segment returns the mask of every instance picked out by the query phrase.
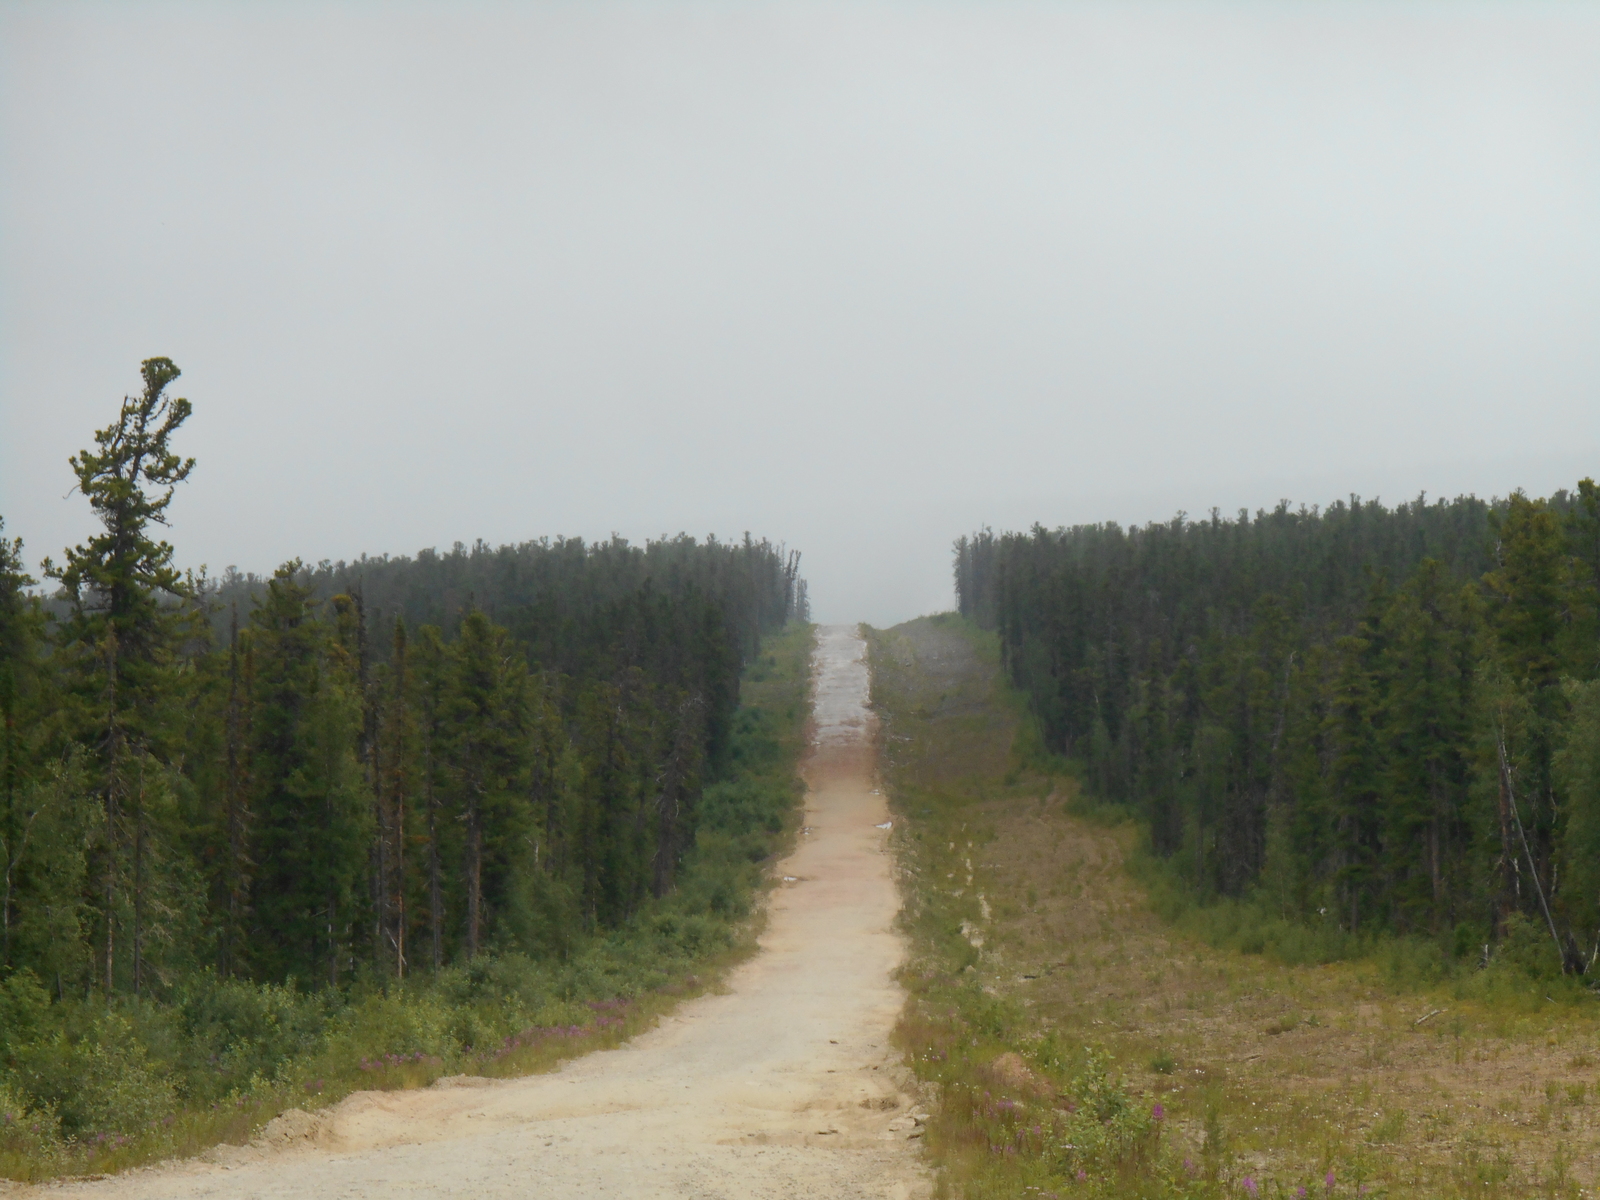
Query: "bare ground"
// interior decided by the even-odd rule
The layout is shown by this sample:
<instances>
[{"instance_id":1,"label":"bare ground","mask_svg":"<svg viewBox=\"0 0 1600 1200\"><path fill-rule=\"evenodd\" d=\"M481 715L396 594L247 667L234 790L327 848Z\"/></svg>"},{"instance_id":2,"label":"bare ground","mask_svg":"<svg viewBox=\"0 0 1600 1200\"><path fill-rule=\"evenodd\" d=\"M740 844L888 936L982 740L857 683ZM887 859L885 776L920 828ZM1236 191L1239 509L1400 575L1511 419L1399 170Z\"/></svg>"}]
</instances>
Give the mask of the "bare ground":
<instances>
[{"instance_id":1,"label":"bare ground","mask_svg":"<svg viewBox=\"0 0 1600 1200\"><path fill-rule=\"evenodd\" d=\"M819 630L813 748L804 765L808 791L804 830L797 851L780 865L759 954L731 974L724 992L688 1001L654 1029L622 1047L574 1060L555 1073L505 1081L458 1077L415 1091L357 1093L323 1114L286 1113L249 1147L219 1147L200 1160L162 1165L104 1180L25 1189L43 1196L198 1197L472 1196L477 1197L911 1197L927 1193L911 1082L888 1043L904 995L890 977L904 950L892 924L899 906L886 849L887 805L876 789L864 646L852 626Z\"/></svg>"}]
</instances>

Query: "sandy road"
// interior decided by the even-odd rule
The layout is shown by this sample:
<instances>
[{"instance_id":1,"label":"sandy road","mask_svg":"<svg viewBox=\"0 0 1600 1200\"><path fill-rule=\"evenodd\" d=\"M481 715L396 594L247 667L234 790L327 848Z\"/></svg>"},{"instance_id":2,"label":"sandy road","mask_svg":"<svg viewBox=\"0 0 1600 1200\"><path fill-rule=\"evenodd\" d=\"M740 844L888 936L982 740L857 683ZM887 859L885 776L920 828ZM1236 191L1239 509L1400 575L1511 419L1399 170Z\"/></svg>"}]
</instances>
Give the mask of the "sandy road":
<instances>
[{"instance_id":1,"label":"sandy road","mask_svg":"<svg viewBox=\"0 0 1600 1200\"><path fill-rule=\"evenodd\" d=\"M143 1197L298 1197L433 1196L591 1198L909 1197L926 1191L903 1073L886 1041L903 997L889 976L902 951L892 924L898 905L885 845L886 804L873 790L873 754L864 645L851 626L822 628L816 661L815 744L804 767L809 790L802 844L778 869L787 880L773 895L761 953L732 974L727 993L694 999L625 1047L583 1057L548 1075L405 1092L356 1094L275 1147L218 1148L213 1161L166 1165L100 1182L37 1189L49 1195Z\"/></svg>"}]
</instances>

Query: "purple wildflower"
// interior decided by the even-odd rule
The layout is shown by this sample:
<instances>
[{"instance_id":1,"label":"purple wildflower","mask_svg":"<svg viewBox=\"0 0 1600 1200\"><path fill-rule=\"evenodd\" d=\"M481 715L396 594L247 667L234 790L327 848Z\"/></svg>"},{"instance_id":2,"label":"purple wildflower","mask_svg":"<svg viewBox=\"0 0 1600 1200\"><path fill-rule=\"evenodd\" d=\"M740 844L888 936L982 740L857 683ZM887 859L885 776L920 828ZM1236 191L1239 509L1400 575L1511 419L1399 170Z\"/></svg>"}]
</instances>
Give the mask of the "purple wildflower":
<instances>
[{"instance_id":1,"label":"purple wildflower","mask_svg":"<svg viewBox=\"0 0 1600 1200\"><path fill-rule=\"evenodd\" d=\"M1151 1112L1151 1118L1155 1121L1159 1122L1163 1120L1165 1115L1163 1106L1160 1102L1156 1102L1152 1107Z\"/></svg>"},{"instance_id":2,"label":"purple wildflower","mask_svg":"<svg viewBox=\"0 0 1600 1200\"><path fill-rule=\"evenodd\" d=\"M1297 1188L1295 1195L1298 1200L1304 1200L1307 1195L1307 1191L1306 1186L1302 1185Z\"/></svg>"},{"instance_id":3,"label":"purple wildflower","mask_svg":"<svg viewBox=\"0 0 1600 1200\"><path fill-rule=\"evenodd\" d=\"M1326 1174L1325 1179L1325 1186L1327 1190L1331 1192L1335 1185L1335 1174L1331 1168Z\"/></svg>"},{"instance_id":4,"label":"purple wildflower","mask_svg":"<svg viewBox=\"0 0 1600 1200\"><path fill-rule=\"evenodd\" d=\"M1258 1185L1252 1176L1246 1176L1242 1181L1242 1186L1245 1192L1254 1200L1258 1193Z\"/></svg>"},{"instance_id":5,"label":"purple wildflower","mask_svg":"<svg viewBox=\"0 0 1600 1200\"><path fill-rule=\"evenodd\" d=\"M1082 1182L1087 1181L1087 1174L1084 1169L1080 1168L1076 1174L1077 1181Z\"/></svg>"}]
</instances>

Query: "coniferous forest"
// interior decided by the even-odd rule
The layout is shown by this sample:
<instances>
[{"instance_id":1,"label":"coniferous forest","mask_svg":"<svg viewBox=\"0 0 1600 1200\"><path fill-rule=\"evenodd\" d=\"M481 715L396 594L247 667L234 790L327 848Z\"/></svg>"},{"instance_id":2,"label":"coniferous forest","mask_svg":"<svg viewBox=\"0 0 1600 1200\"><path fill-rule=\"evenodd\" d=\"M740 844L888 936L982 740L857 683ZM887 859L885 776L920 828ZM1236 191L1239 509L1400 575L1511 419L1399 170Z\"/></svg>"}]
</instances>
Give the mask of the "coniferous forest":
<instances>
[{"instance_id":1,"label":"coniferous forest","mask_svg":"<svg viewBox=\"0 0 1600 1200\"><path fill-rule=\"evenodd\" d=\"M30 578L19 538L0 542L0 1100L8 1132L123 1141L182 1107L261 1084L338 1024L341 1007L429 980L448 980L456 1007L491 993L522 1017L606 990L571 976L582 950L651 916L651 929L693 959L712 921L742 914L751 873L793 805L792 763L779 762L773 714L741 708L741 678L785 625L808 616L797 556L763 541L544 541L313 566L288 561L269 577L182 571L162 534L169 504L195 465L179 447L191 405L171 393L179 369L155 358L143 364L144 387L69 465L99 529ZM387 1050L435 1054L503 1031L457 1013L450 1036L400 1032ZM798 727L800 703L778 715Z\"/></svg>"},{"instance_id":2,"label":"coniferous forest","mask_svg":"<svg viewBox=\"0 0 1600 1200\"><path fill-rule=\"evenodd\" d=\"M1588 480L1546 499L1415 501L1392 508L1354 498L1322 509L1290 508L1124 528L1112 524L960 538L954 552L960 611L998 634L1008 677L1027 696L1045 747L1073 759L1092 798L1130 808L1147 824L1151 849L1182 882L1192 902L1239 902L1318 934L1321 949L1385 934L1424 939L1459 962L1515 947L1536 973L1590 973L1600 938L1600 488Z\"/></svg>"}]
</instances>

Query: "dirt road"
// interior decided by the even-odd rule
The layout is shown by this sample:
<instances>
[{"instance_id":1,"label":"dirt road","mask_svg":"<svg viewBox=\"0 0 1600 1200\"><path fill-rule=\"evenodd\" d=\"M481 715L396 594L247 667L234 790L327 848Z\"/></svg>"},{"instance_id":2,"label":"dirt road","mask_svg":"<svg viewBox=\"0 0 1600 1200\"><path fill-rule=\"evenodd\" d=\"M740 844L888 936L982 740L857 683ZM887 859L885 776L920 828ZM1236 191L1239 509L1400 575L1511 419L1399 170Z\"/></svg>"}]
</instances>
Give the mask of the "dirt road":
<instances>
[{"instance_id":1,"label":"dirt road","mask_svg":"<svg viewBox=\"0 0 1600 1200\"><path fill-rule=\"evenodd\" d=\"M774 893L760 954L731 974L727 993L694 999L627 1046L575 1060L556 1073L508 1081L466 1080L413 1092L359 1093L318 1118L281 1118L273 1147L219 1148L209 1161L168 1165L99 1182L38 1189L52 1196L185 1197L285 1197L432 1196L590 1198L908 1197L926 1192L910 1098L887 1038L903 999L889 975L903 949L891 925L899 905L886 852L886 802L875 792L865 646L850 626L819 630L814 746L804 768L810 792L798 851L778 868L785 881Z\"/></svg>"}]
</instances>

